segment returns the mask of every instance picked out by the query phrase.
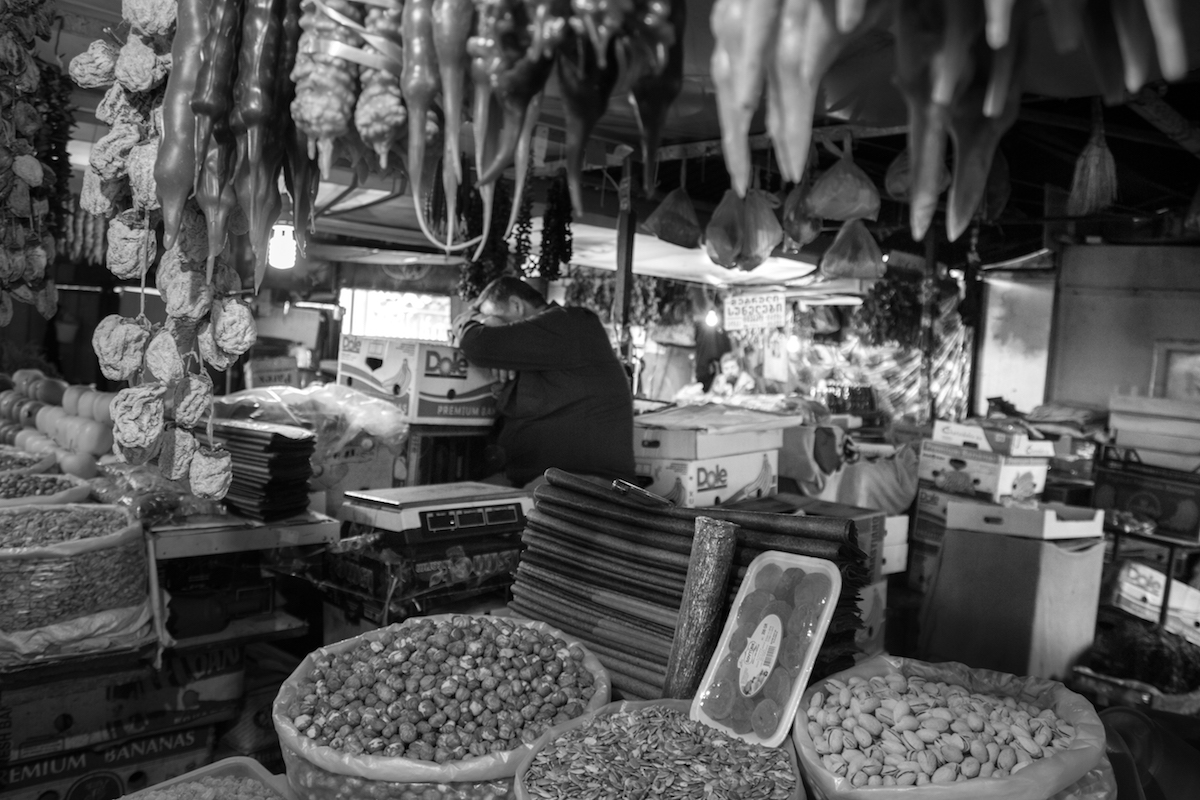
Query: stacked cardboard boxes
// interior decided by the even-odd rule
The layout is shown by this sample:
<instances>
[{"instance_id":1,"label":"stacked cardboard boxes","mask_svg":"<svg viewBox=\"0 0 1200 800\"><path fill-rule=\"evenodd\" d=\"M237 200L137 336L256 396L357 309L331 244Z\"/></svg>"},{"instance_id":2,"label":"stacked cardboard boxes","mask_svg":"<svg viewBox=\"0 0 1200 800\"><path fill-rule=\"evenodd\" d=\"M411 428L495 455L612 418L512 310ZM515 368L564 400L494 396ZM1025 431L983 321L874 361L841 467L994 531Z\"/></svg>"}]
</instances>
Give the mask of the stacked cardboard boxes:
<instances>
[{"instance_id":1,"label":"stacked cardboard boxes","mask_svg":"<svg viewBox=\"0 0 1200 800\"><path fill-rule=\"evenodd\" d=\"M673 409L666 418L657 412L635 417L634 440L635 468L649 492L666 497L678 506L691 507L716 506L775 494L778 486L779 449L783 443L783 430L779 427L747 431L744 425L728 428L706 422L703 417L697 416L694 428L679 417L686 409Z\"/></svg>"},{"instance_id":2,"label":"stacked cardboard boxes","mask_svg":"<svg viewBox=\"0 0 1200 800\"><path fill-rule=\"evenodd\" d=\"M213 753L215 723L236 718L242 703L244 683L243 653L241 647L221 647L205 650L168 653L160 670L138 668L5 689L0 698L0 798L20 800L50 797L118 797L207 764Z\"/></svg>"},{"instance_id":3,"label":"stacked cardboard boxes","mask_svg":"<svg viewBox=\"0 0 1200 800\"><path fill-rule=\"evenodd\" d=\"M1039 499L1044 488L1054 447L1052 442L1030 438L1024 434L993 430L976 425L939 421L934 425L933 438L922 443L918 472L919 482L916 514L913 518L908 555L908 587L917 591L926 592L936 570L939 552L947 530L947 508L950 501L984 505L1030 504Z\"/></svg>"}]
</instances>

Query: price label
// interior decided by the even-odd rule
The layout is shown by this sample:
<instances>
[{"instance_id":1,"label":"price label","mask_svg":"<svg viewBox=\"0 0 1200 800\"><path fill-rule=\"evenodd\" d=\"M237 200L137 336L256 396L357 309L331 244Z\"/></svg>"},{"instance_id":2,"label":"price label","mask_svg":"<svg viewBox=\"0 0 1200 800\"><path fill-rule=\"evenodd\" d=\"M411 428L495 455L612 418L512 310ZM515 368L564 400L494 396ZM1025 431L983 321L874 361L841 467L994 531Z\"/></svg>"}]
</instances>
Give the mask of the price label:
<instances>
[{"instance_id":1,"label":"price label","mask_svg":"<svg viewBox=\"0 0 1200 800\"><path fill-rule=\"evenodd\" d=\"M781 327L786 323L786 306L784 293L773 294L756 294L734 295L727 298L724 304L724 326L726 330L767 329Z\"/></svg>"}]
</instances>

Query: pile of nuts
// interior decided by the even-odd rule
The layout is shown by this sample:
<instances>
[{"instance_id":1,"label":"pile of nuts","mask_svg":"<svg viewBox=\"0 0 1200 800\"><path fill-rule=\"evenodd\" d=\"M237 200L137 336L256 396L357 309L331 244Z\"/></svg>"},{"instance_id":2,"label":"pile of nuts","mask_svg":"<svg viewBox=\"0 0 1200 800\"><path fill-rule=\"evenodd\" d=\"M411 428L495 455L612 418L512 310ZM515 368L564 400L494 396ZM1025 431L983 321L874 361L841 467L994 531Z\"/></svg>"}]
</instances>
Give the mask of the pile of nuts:
<instances>
[{"instance_id":1,"label":"pile of nuts","mask_svg":"<svg viewBox=\"0 0 1200 800\"><path fill-rule=\"evenodd\" d=\"M1074 727L1058 717L1052 709L1043 709L1014 698L969 691L962 686L895 674L868 679L855 676L846 682L830 679L812 696L807 711L807 730L826 770L849 780L854 787L941 784L978 778L1003 777L1017 773L1035 761L1068 748L1075 734Z\"/></svg>"},{"instance_id":2,"label":"pile of nuts","mask_svg":"<svg viewBox=\"0 0 1200 800\"><path fill-rule=\"evenodd\" d=\"M42 496L47 496L59 493L75 485L72 481L61 476L43 475L27 475L15 473L0 473L0 499L17 499L25 497Z\"/></svg>"},{"instance_id":3,"label":"pile of nuts","mask_svg":"<svg viewBox=\"0 0 1200 800\"><path fill-rule=\"evenodd\" d=\"M0 510L0 549L31 547L57 544L63 542L113 534L128 526L130 522L128 515L121 509L99 506L77 506L70 505L29 507L18 510Z\"/></svg>"},{"instance_id":4,"label":"pile of nuts","mask_svg":"<svg viewBox=\"0 0 1200 800\"><path fill-rule=\"evenodd\" d=\"M22 452L12 452L6 451L0 451L0 473L8 471L24 469L40 462L45 457Z\"/></svg>"},{"instance_id":5,"label":"pile of nuts","mask_svg":"<svg viewBox=\"0 0 1200 800\"><path fill-rule=\"evenodd\" d=\"M459 616L448 619L415 618L380 631L376 638L362 638L355 648L336 655L321 649L314 654L314 669L296 689L295 700L283 711L302 735L313 742L347 754L399 757L440 763L512 750L533 741L551 726L582 715L595 691L592 674L583 663L584 650L554 636L500 618Z\"/></svg>"},{"instance_id":6,"label":"pile of nuts","mask_svg":"<svg viewBox=\"0 0 1200 800\"><path fill-rule=\"evenodd\" d=\"M279 794L259 781L252 778L206 776L193 781L184 781L162 788L151 788L138 795L138 800L282 800Z\"/></svg>"}]
</instances>

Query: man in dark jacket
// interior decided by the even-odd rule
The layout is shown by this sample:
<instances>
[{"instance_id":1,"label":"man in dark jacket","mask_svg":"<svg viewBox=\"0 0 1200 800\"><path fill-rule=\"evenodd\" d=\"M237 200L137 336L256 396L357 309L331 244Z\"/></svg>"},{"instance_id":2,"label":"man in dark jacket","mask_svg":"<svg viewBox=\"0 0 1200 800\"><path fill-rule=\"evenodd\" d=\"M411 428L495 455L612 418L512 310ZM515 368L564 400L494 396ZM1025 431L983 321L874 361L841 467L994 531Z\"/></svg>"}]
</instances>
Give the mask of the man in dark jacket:
<instances>
[{"instance_id":1,"label":"man in dark jacket","mask_svg":"<svg viewBox=\"0 0 1200 800\"><path fill-rule=\"evenodd\" d=\"M515 486L525 486L551 467L607 478L634 479L632 396L628 378L597 315L587 309L549 304L540 292L517 278L505 276L487 285L470 310L455 320L454 341L473 365L498 371L504 379L497 406L503 421L497 444L504 450L506 478Z\"/></svg>"}]
</instances>

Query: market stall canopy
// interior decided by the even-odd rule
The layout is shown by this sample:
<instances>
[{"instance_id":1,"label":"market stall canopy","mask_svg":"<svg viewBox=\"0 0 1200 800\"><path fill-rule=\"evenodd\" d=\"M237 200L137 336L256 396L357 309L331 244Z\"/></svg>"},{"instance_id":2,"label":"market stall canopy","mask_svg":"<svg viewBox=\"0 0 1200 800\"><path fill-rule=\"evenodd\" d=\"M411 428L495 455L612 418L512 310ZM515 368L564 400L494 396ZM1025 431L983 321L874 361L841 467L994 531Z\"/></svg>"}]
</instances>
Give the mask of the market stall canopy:
<instances>
[{"instance_id":1,"label":"market stall canopy","mask_svg":"<svg viewBox=\"0 0 1200 800\"><path fill-rule=\"evenodd\" d=\"M1090 105L1084 100L1102 92L1094 67L1083 47L1061 55L1053 44L1042 3L1031 3L1032 18L1022 72L1023 100L1016 124L1004 140L1014 185L1008 218L1027 228L989 231L987 235L1035 240L1042 232L1023 220L1045 216L1044 185L1070 185L1072 167L1090 131ZM1107 108L1108 133L1121 175L1117 213L1151 215L1170 205L1186 204L1200 179L1200 164L1181 144L1145 120L1152 104L1169 104L1183 110L1180 137L1194 132L1187 109L1196 107L1198 82L1187 80L1133 99L1131 106ZM890 17L852 42L833 63L823 79L815 122L818 127L845 123L892 132L890 136L866 140L855 152L856 160L880 186L888 165L905 146L905 137L893 127L907 124L905 101L893 83L896 70L894 26ZM703 218L729 184L721 164L720 130L710 63L714 42L709 20L715 0L692 0L688 4L683 91L666 118L662 153L672 159L689 158L688 188ZM343 241L369 242L409 250L432 250L417 229L411 196L402 185L356 185L346 170L332 174L320 191L323 198L338 199L317 222L320 237ZM61 0L57 5L62 21L62 31L42 55L65 64L97 38L111 38L120 21L121 0ZM639 139L633 108L619 88L595 129L585 162L589 170L588 195L597 195L606 180L597 167L612 166L614 152L637 150ZM548 128L542 160L551 166L561 159L565 117L559 91L552 81L542 108L541 122ZM78 90L74 96L79 124L75 156L80 159L95 136L94 113L102 92ZM1200 2L1178 2L1189 65L1200 65ZM773 169L761 107L751 126L756 165L768 173ZM682 179L678 160L667 162L659 172L660 189L670 189Z\"/></svg>"}]
</instances>

